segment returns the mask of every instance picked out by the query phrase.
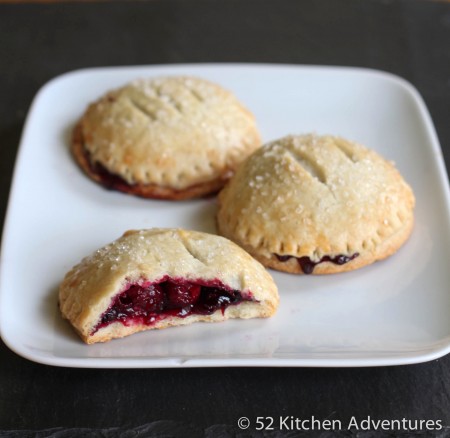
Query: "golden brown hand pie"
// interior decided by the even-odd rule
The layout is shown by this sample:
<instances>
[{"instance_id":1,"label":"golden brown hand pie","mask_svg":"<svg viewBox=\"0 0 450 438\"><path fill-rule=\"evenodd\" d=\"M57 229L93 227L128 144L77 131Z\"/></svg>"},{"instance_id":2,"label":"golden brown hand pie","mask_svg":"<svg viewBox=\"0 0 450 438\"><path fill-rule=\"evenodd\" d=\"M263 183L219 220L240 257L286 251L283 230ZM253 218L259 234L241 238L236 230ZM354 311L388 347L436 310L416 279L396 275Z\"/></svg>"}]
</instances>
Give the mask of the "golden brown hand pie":
<instances>
[{"instance_id":1,"label":"golden brown hand pie","mask_svg":"<svg viewBox=\"0 0 450 438\"><path fill-rule=\"evenodd\" d=\"M415 201L413 192L393 165L376 153L356 143L330 136L303 135L290 136L271 142L258 150L243 163L232 179L220 193L217 221L220 234L236 242L267 267L298 274L321 274L341 272L358 268L384 258L396 252L409 236L413 227L413 212Z\"/></svg>"},{"instance_id":2,"label":"golden brown hand pie","mask_svg":"<svg viewBox=\"0 0 450 438\"><path fill-rule=\"evenodd\" d=\"M253 115L240 103L232 93L211 82L197 78L176 76L137 80L121 88L108 93L95 103L91 104L75 128L72 144L73 155L86 174L105 187L148 198L183 199L202 196L219 190L232 174L239 163L260 145L260 138Z\"/></svg>"},{"instance_id":3,"label":"golden brown hand pie","mask_svg":"<svg viewBox=\"0 0 450 438\"><path fill-rule=\"evenodd\" d=\"M128 231L122 237L98 250L75 266L67 273L60 287L59 296L60 309L64 318L68 319L83 340L89 344L126 336L141 331L189 324L198 321L215 322L233 318L269 317L276 311L279 301L277 287L264 267L239 247L225 238L205 233L175 229L151 229L136 231Z\"/></svg>"}]
</instances>

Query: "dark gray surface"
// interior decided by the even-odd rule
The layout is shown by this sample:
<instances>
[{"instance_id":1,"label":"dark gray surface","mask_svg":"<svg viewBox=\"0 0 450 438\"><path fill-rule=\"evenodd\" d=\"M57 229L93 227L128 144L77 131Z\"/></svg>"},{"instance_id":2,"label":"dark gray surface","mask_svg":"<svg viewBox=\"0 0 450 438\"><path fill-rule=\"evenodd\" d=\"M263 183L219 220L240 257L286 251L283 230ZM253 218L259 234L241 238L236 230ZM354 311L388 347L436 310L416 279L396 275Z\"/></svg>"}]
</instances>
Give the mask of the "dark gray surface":
<instances>
[{"instance_id":1,"label":"dark gray surface","mask_svg":"<svg viewBox=\"0 0 450 438\"><path fill-rule=\"evenodd\" d=\"M380 69L400 75L413 83L422 94L434 120L446 159L450 164L450 3L413 0L396 1L354 0L272 0L153 0L136 2L0 5L0 218L4 216L15 156L25 116L34 94L49 79L66 71L92 66L203 62L262 62L360 66ZM420 419L441 420L443 425L450 425L450 356L429 363L409 366L359 369L259 369L251 368L163 370L98 370L54 368L33 363L19 357L0 342L0 431L11 431L7 436L26 436L20 430L42 430L41 436L76 436L74 429L62 434L61 428L93 428L99 436L110 436L121 431L111 427L134 428L136 435L151 436L187 436L232 436L239 431L236 420L243 415L255 421L257 416L339 419L345 425L352 416L363 419L370 415L374 419ZM260 436L244 433L238 436ZM440 436L448 436L447 428Z\"/></svg>"}]
</instances>

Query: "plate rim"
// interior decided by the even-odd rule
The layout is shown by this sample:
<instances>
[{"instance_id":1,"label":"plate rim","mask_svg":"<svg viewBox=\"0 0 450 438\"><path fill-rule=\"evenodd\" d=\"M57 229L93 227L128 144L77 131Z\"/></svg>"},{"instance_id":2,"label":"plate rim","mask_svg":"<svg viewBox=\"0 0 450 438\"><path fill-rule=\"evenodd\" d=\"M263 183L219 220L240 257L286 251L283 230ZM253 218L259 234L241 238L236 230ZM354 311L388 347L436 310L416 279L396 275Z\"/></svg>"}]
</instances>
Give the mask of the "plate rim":
<instances>
[{"instance_id":1,"label":"plate rim","mask_svg":"<svg viewBox=\"0 0 450 438\"><path fill-rule=\"evenodd\" d=\"M82 68L69 71L54 77L42 85L33 98L29 107L17 149L4 221L0 253L0 317L2 313L5 271L4 254L9 246L8 237L13 220L11 211L18 185L19 174L18 168L23 159L23 152L34 113L42 97L50 87L61 81L71 80L74 76L109 72L116 73L121 71L126 72L139 69L158 70L180 70L192 68L209 69L234 69L238 68L269 69L316 70L332 72L353 72L380 78L399 86L409 94L418 109L426 131L433 154L433 162L437 167L440 188L447 201L444 206L448 217L450 217L450 189L448 183L448 174L443 157L442 149L429 111L421 95L414 85L405 79L395 74L377 69L357 66L311 65L275 63L182 63L178 64L160 64L120 66L106 66ZM18 345L8 336L4 318L0 318L0 336L7 347L17 354L27 359L38 363L55 366L85 368L181 368L204 367L248 367L358 367L404 365L431 361L450 353L450 335L438 340L430 347L418 349L422 352L404 352L399 356L392 352L386 352L385 356L369 358L360 357L352 358L345 357L327 358L298 358L260 357L244 358L240 357L228 358L192 358L184 359L177 356L160 358L148 357L139 358L119 357L109 358L101 357L71 358L34 354L23 344Z\"/></svg>"}]
</instances>

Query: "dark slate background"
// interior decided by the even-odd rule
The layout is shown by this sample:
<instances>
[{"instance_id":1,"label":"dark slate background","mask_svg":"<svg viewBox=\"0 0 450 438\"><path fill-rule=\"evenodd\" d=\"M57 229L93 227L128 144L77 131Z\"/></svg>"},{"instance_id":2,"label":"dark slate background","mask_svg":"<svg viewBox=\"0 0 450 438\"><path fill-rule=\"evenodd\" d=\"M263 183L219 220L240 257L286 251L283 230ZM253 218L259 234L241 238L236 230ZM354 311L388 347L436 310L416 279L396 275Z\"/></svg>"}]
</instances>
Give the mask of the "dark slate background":
<instances>
[{"instance_id":1,"label":"dark slate background","mask_svg":"<svg viewBox=\"0 0 450 438\"><path fill-rule=\"evenodd\" d=\"M358 66L380 69L399 75L413 83L422 95L432 115L447 164L450 159L450 3L419 0L150 0L90 3L0 4L0 217L3 222L16 152L27 110L36 91L52 77L74 69L96 66L207 62L256 62ZM14 354L0 340L0 436L15 437L30 436L211 436L264 436L255 431L239 432L236 419L244 415L254 420L257 416L340 419L345 425L353 415L359 419L420 419L441 420L445 426L450 426L450 356L428 363L408 366L352 369L258 368L103 370L57 368L32 363ZM367 438L375 435L352 431L340 435ZM267 431L264 437L289 436ZM450 436L446 427L438 436ZM319 436L314 433L297 436ZM390 436L411 436L395 433Z\"/></svg>"}]
</instances>

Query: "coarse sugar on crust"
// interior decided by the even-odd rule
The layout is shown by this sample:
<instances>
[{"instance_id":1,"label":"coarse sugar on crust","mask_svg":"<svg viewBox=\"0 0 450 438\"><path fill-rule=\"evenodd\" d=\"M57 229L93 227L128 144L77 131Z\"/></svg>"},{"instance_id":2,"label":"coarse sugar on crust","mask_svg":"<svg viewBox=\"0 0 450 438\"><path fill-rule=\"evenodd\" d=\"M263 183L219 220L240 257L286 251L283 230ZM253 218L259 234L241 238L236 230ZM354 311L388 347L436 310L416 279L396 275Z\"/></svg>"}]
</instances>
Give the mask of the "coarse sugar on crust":
<instances>
[{"instance_id":1,"label":"coarse sugar on crust","mask_svg":"<svg viewBox=\"0 0 450 438\"><path fill-rule=\"evenodd\" d=\"M219 233L237 243L266 266L286 272L324 274L341 272L356 269L394 254L408 238L413 228L415 199L412 190L392 163L384 159L376 152L356 143L338 137L309 134L285 137L266 144L246 160L220 194L217 221Z\"/></svg>"},{"instance_id":2,"label":"coarse sugar on crust","mask_svg":"<svg viewBox=\"0 0 450 438\"><path fill-rule=\"evenodd\" d=\"M199 78L180 76L161 77L136 80L118 89L111 91L89 106L74 130L72 142L72 152L79 165L90 178L107 187L127 193L150 198L185 199L207 195L220 189L233 173L241 161L261 145L261 141L254 116L238 100L232 93L213 83Z\"/></svg>"}]
</instances>

